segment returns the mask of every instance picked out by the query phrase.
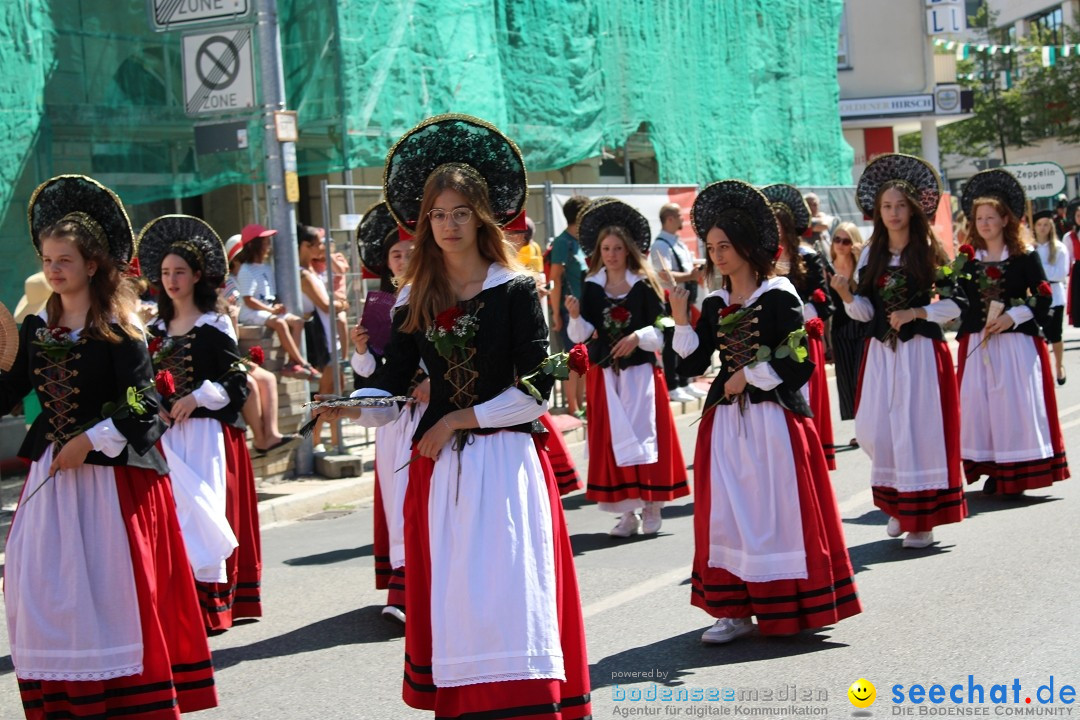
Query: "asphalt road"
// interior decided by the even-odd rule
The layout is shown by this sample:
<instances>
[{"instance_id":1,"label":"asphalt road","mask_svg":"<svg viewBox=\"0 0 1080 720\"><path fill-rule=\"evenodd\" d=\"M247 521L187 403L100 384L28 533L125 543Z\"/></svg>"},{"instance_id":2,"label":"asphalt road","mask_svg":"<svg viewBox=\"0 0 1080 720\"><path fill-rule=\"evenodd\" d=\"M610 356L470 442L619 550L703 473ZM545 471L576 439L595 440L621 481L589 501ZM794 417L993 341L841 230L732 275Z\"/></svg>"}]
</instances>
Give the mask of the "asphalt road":
<instances>
[{"instance_id":1,"label":"asphalt road","mask_svg":"<svg viewBox=\"0 0 1080 720\"><path fill-rule=\"evenodd\" d=\"M1015 711L1052 710L1064 717L1074 706L1059 702L1062 685L1080 686L1080 582L1077 578L1080 526L1073 516L1080 490L1080 331L1070 331L1066 364L1072 380L1057 394L1062 425L1076 478L1015 503L983 496L977 486L968 493L970 519L938 530L939 544L925 550L904 550L884 533L885 517L873 507L868 482L869 461L859 449L841 453L833 480L865 613L830 628L789 638L746 637L726 646L702 646L698 638L711 619L689 604L689 569L692 558L692 497L664 509L664 526L658 538L612 541L606 534L614 521L578 494L565 499L586 620L595 717L845 717L981 709L994 717ZM431 718L401 702L403 633L378 615L386 593L373 589L371 505L354 508L332 508L318 517L264 530L264 619L212 638L221 707L192 716L209 720ZM985 689L987 705L893 705L893 685L961 685L965 702L969 678ZM21 717L5 631L0 631L0 718ZM633 693L665 690L734 692L735 701L632 701ZM847 686L863 677L877 686L878 701L866 711L855 711L847 697ZM691 461L697 427L688 415L678 419L685 457ZM1035 693L1054 676L1055 704L1041 706ZM991 705L990 691L995 683L1008 685L1009 705ZM833 419L838 443L854 435L851 422L843 422ZM1011 704L1014 678L1020 682L1019 704ZM577 460L584 468L583 447L574 447Z\"/></svg>"}]
</instances>

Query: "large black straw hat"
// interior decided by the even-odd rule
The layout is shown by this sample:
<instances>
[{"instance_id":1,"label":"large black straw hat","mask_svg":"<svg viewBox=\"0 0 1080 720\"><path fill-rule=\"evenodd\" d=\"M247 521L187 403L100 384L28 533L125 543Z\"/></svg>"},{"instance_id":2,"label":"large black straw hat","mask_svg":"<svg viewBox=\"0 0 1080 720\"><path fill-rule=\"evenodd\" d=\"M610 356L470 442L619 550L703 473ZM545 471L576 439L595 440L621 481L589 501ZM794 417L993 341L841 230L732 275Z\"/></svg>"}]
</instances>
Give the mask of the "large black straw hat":
<instances>
[{"instance_id":1,"label":"large black straw hat","mask_svg":"<svg viewBox=\"0 0 1080 720\"><path fill-rule=\"evenodd\" d=\"M1014 217L1018 219L1024 216L1026 203L1026 193L1014 175L1006 170L999 168L979 172L972 176L965 185L961 197L961 206L965 214L969 219L973 219L973 204L976 199L984 197L992 197L1003 203L1010 211Z\"/></svg>"},{"instance_id":2,"label":"large black straw hat","mask_svg":"<svg viewBox=\"0 0 1080 720\"><path fill-rule=\"evenodd\" d=\"M356 237L358 253L362 263L367 270L381 277L387 272L387 253L390 247L403 239L399 235L399 226L395 220L386 202L380 202L367 210L357 228Z\"/></svg>"},{"instance_id":3,"label":"large black straw hat","mask_svg":"<svg viewBox=\"0 0 1080 720\"><path fill-rule=\"evenodd\" d=\"M647 219L637 210L619 199L611 197L601 197L592 201L580 211L577 219L578 225L578 241L584 253L590 256L599 240L599 233L606 228L616 226L624 229L643 255L647 254L651 243L651 231Z\"/></svg>"},{"instance_id":4,"label":"large black straw hat","mask_svg":"<svg viewBox=\"0 0 1080 720\"><path fill-rule=\"evenodd\" d=\"M858 183L856 194L857 203L864 214L868 217L873 217L876 200L886 182L893 181L905 186L908 191L916 198L925 214L930 218L934 215L941 197L942 187L941 180L936 170L922 158L904 154L894 153L880 156L872 161L865 169Z\"/></svg>"},{"instance_id":5,"label":"large black straw hat","mask_svg":"<svg viewBox=\"0 0 1080 720\"><path fill-rule=\"evenodd\" d=\"M787 184L773 184L763 188L762 191L771 203L775 212L786 212L792 216L796 234L801 235L810 227L810 211L800 191L794 186Z\"/></svg>"},{"instance_id":6,"label":"large black straw hat","mask_svg":"<svg viewBox=\"0 0 1080 720\"><path fill-rule=\"evenodd\" d=\"M152 282L160 281L161 263L166 255L175 254L183 258L196 271L200 271L213 287L217 287L225 280L228 270L223 243L211 226L202 219L187 215L174 214L159 217L149 222L140 232L137 243L137 252L141 274Z\"/></svg>"},{"instance_id":7,"label":"large black straw hat","mask_svg":"<svg viewBox=\"0 0 1080 720\"><path fill-rule=\"evenodd\" d=\"M439 167L450 164L463 166L481 177L487 186L495 220L501 226L513 220L524 208L527 192L527 178L522 154L516 145L491 124L477 118L465 115L449 114L429 118L401 137L388 153L384 173L384 192L388 206L396 221L411 232L415 232L423 196L424 187L430 175Z\"/></svg>"},{"instance_id":8,"label":"large black straw hat","mask_svg":"<svg viewBox=\"0 0 1080 720\"><path fill-rule=\"evenodd\" d=\"M742 249L748 256L753 255L764 263L771 262L775 257L779 248L779 230L776 217L770 201L761 191L749 184L738 180L725 180L708 185L699 194L691 208L691 222L697 236L704 240L712 228L717 227L723 229L733 243L749 240L750 246L743 245Z\"/></svg>"},{"instance_id":9,"label":"large black straw hat","mask_svg":"<svg viewBox=\"0 0 1080 720\"><path fill-rule=\"evenodd\" d=\"M81 175L60 175L44 182L33 192L28 209L28 221L33 243L37 252L41 255L40 232L63 219L78 223L91 237L96 244L115 260L124 265L130 262L133 254L134 239L131 224L121 201L115 193L92 178Z\"/></svg>"}]
</instances>

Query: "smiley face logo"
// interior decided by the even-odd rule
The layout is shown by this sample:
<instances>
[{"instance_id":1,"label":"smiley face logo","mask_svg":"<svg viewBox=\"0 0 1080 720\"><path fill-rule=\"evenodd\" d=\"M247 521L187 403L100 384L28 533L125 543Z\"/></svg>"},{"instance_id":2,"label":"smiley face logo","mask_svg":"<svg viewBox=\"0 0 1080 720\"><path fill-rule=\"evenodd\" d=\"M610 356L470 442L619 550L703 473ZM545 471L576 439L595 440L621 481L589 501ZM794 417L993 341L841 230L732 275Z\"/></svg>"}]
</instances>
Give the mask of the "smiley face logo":
<instances>
[{"instance_id":1,"label":"smiley face logo","mask_svg":"<svg viewBox=\"0 0 1080 720\"><path fill-rule=\"evenodd\" d=\"M875 686L864 678L860 678L849 687L848 692L848 698L852 705L858 708L866 708L872 705L876 699L876 690Z\"/></svg>"}]
</instances>

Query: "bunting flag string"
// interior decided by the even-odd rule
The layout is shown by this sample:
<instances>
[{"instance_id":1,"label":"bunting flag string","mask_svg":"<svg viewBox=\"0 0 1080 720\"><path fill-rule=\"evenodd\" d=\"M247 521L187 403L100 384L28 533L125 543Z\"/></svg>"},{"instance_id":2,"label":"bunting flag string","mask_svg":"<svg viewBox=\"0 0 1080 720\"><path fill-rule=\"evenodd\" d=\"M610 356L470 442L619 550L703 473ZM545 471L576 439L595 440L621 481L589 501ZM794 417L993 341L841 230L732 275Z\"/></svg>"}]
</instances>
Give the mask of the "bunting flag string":
<instances>
[{"instance_id":1,"label":"bunting flag string","mask_svg":"<svg viewBox=\"0 0 1080 720\"><path fill-rule=\"evenodd\" d=\"M1024 52L1041 54L1042 66L1048 67L1054 64L1058 58L1066 58L1075 54L1080 55L1080 44L1022 46L1005 44L977 43L970 43L937 38L933 41L935 47L939 47L949 51L955 51L957 60L964 60L969 58L972 52L987 53L995 55L1000 52L1004 55L1013 54L1019 54Z\"/></svg>"}]
</instances>

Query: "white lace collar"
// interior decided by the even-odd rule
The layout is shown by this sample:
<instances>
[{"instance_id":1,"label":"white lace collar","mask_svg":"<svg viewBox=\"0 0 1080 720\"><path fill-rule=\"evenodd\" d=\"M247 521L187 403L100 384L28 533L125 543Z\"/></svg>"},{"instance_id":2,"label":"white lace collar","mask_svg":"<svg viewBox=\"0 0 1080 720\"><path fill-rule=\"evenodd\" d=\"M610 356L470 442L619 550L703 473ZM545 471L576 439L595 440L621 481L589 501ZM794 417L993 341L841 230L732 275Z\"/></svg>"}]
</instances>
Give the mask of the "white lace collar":
<instances>
[{"instance_id":1,"label":"white lace collar","mask_svg":"<svg viewBox=\"0 0 1080 720\"><path fill-rule=\"evenodd\" d=\"M521 275L521 273L506 266L496 263L491 263L488 268L486 276L482 287L481 292L498 286L506 283ZM411 288L411 283L402 287L399 292L397 299L394 305L394 310L407 304Z\"/></svg>"},{"instance_id":2,"label":"white lace collar","mask_svg":"<svg viewBox=\"0 0 1080 720\"><path fill-rule=\"evenodd\" d=\"M585 281L594 283L600 285L603 289L606 285L607 277L606 268L602 268L594 274L588 276ZM625 279L631 289L639 282L644 280L644 276L638 274L627 268L625 272Z\"/></svg>"},{"instance_id":3,"label":"white lace collar","mask_svg":"<svg viewBox=\"0 0 1080 720\"><path fill-rule=\"evenodd\" d=\"M796 289L786 276L775 276L764 281L746 301L743 306L749 305L755 302L760 296L769 291L774 290L779 290L787 292L797 298L801 304L801 299ZM721 288L710 293L708 297L719 297L724 301L725 305L729 303L730 297L730 293L727 289Z\"/></svg>"},{"instance_id":4,"label":"white lace collar","mask_svg":"<svg viewBox=\"0 0 1080 720\"><path fill-rule=\"evenodd\" d=\"M212 311L201 315L196 321L193 326L193 330L204 325L209 325L227 336L235 342L237 342L237 338L233 328L231 320L228 316ZM167 332L165 324L159 316L151 324L151 328Z\"/></svg>"}]
</instances>

